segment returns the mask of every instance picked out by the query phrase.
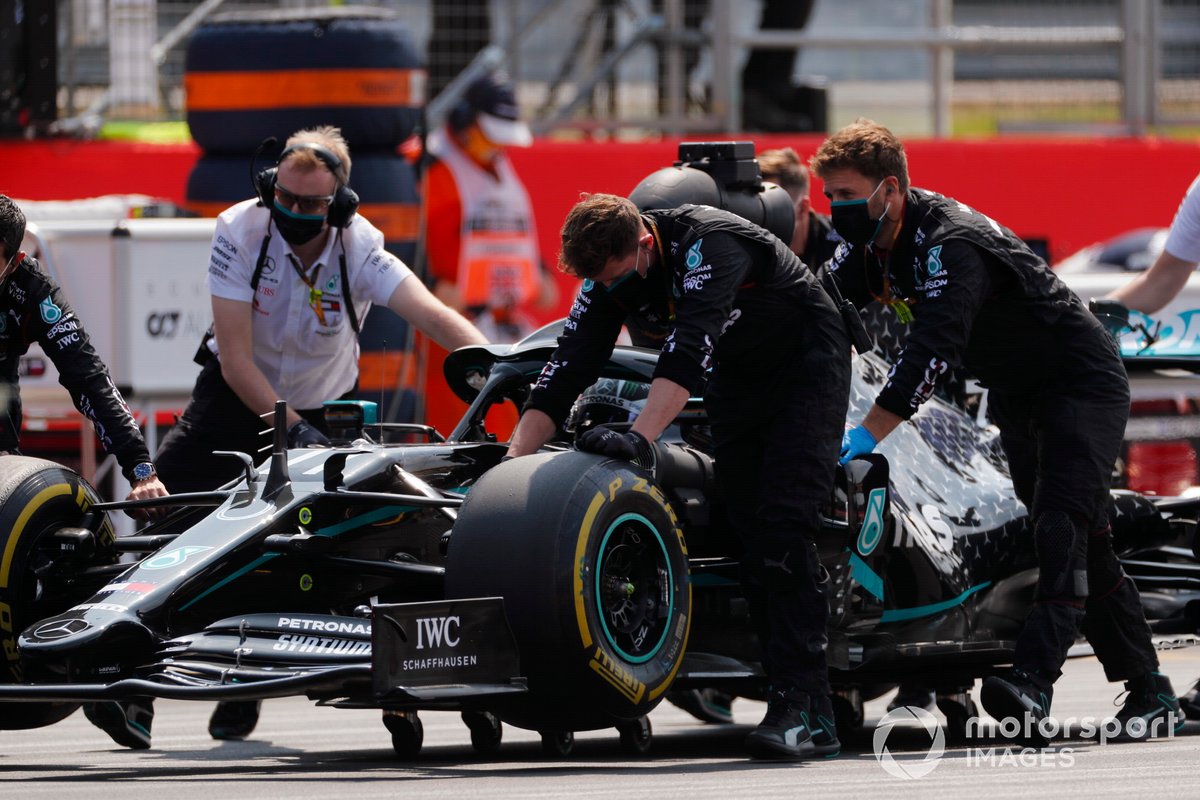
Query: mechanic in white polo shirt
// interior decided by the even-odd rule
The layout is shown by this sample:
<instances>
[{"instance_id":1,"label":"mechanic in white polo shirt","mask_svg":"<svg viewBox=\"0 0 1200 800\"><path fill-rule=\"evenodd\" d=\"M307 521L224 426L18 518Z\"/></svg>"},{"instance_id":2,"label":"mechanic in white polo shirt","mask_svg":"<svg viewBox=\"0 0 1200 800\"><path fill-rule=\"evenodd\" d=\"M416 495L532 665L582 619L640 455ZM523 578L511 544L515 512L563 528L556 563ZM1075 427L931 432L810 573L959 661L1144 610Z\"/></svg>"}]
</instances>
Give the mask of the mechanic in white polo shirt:
<instances>
[{"instance_id":1,"label":"mechanic in white polo shirt","mask_svg":"<svg viewBox=\"0 0 1200 800\"><path fill-rule=\"evenodd\" d=\"M1200 263L1200 175L1197 176L1187 190L1170 227L1164 248L1150 268L1108 295L1107 299L1118 301L1128 308L1148 314L1158 311L1175 298Z\"/></svg>"},{"instance_id":2,"label":"mechanic in white polo shirt","mask_svg":"<svg viewBox=\"0 0 1200 800\"><path fill-rule=\"evenodd\" d=\"M280 398L288 403L288 442L293 447L327 444L320 409L324 402L352 395L358 378L358 330L372 304L384 304L448 349L487 342L468 320L435 298L405 264L384 249L384 235L367 220L354 214L358 198L349 187L350 154L337 128L321 127L299 132L288 140L276 168L261 172L256 180L259 198L235 205L218 216L209 266L215 336L207 337L199 358L206 362L181 420L165 438L157 460L159 473L172 492L205 491L236 477L243 468L235 458L213 455L212 450L233 450L255 454L265 445L263 418Z\"/></svg>"},{"instance_id":3,"label":"mechanic in white polo shirt","mask_svg":"<svg viewBox=\"0 0 1200 800\"><path fill-rule=\"evenodd\" d=\"M155 460L160 478L172 493L211 490L238 476L244 468L237 458L213 455L213 450L240 451L262 460L270 413L279 399L287 402L288 445L294 447L328 445L320 409L325 401L351 397L358 379L358 330L372 304L384 304L448 350L488 341L468 320L438 300L401 260L385 250L383 233L355 213L359 199L348 186L351 162L347 145L337 128L323 126L298 132L288 140L276 166L257 174L257 198L239 203L218 216L208 271L215 323L196 358L204 365L183 415L164 440ZM94 721L119 743L132 748L149 748L153 708L149 701L94 703L101 712ZM215 739L242 739L257 723L259 702L220 702L208 728Z\"/></svg>"}]
</instances>

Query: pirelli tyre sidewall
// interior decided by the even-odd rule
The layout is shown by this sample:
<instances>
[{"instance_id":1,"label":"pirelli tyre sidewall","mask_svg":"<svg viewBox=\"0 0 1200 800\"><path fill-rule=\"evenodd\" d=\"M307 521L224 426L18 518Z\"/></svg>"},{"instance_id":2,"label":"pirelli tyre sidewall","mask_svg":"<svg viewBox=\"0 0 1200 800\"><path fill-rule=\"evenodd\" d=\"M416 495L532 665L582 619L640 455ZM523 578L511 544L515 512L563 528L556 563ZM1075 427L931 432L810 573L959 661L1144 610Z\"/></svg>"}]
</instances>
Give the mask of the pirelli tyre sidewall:
<instances>
[{"instance_id":1,"label":"pirelli tyre sidewall","mask_svg":"<svg viewBox=\"0 0 1200 800\"><path fill-rule=\"evenodd\" d=\"M48 547L50 535L62 527L79 525L87 508L99 501L93 488L73 471L49 461L21 456L0 456L0 683L11 684L30 680L17 648L17 638L24 629L38 620L57 613L86 598L62 595L59 591L48 591L34 572L51 564L53 553ZM19 703L0 703L0 729L27 729L52 724L73 712L78 705L67 703ZM111 542L113 531L106 519L99 535Z\"/></svg>"},{"instance_id":2,"label":"pirelli tyre sidewall","mask_svg":"<svg viewBox=\"0 0 1200 800\"><path fill-rule=\"evenodd\" d=\"M519 648L523 674L529 679L529 696L497 711L503 720L525 728L571 730L606 727L645 715L661 700L677 672L685 651L692 614L685 540L669 501L643 471L626 462L571 451L534 455L504 463L487 473L469 493L452 531L445 580L449 597L501 596Z\"/></svg>"}]
</instances>

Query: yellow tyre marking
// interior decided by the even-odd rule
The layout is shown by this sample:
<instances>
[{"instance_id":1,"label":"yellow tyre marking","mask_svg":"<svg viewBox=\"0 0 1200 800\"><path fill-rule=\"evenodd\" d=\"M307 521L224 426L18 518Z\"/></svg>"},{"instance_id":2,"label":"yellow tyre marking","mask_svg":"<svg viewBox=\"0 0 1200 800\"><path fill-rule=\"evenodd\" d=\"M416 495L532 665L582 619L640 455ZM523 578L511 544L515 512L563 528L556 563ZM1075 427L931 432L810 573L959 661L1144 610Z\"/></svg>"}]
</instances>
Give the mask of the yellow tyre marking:
<instances>
[{"instance_id":1,"label":"yellow tyre marking","mask_svg":"<svg viewBox=\"0 0 1200 800\"><path fill-rule=\"evenodd\" d=\"M646 691L645 685L598 647L594 650L592 659L589 663L590 668L620 693L633 705L640 703Z\"/></svg>"},{"instance_id":2,"label":"yellow tyre marking","mask_svg":"<svg viewBox=\"0 0 1200 800\"><path fill-rule=\"evenodd\" d=\"M5 588L9 586L10 573L16 548L22 534L31 517L47 502L54 497L72 494L72 489L69 484L64 483L53 485L42 490L32 500L21 512L9 535L0 563L0 588Z\"/></svg>"},{"instance_id":3,"label":"yellow tyre marking","mask_svg":"<svg viewBox=\"0 0 1200 800\"><path fill-rule=\"evenodd\" d=\"M584 516L578 535L574 561L574 574L573 578L575 607L578 628L584 648L590 648L593 642L587 624L584 597L585 589L583 577L583 567L589 531L606 499L603 493L597 492Z\"/></svg>"}]
</instances>

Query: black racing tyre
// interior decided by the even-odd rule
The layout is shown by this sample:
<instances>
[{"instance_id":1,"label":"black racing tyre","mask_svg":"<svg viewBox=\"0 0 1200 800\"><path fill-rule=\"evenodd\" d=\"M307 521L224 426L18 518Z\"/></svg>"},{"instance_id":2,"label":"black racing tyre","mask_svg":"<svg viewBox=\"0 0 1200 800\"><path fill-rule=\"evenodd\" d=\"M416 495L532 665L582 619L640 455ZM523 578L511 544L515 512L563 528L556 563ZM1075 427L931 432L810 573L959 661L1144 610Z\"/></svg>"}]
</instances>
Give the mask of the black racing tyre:
<instances>
[{"instance_id":1,"label":"black racing tyre","mask_svg":"<svg viewBox=\"0 0 1200 800\"><path fill-rule=\"evenodd\" d=\"M678 671L686 646L691 616L691 597L685 541L675 513L659 488L632 464L574 451L531 455L497 465L471 489L451 533L446 569L446 594L451 598L502 596L530 690L527 696L495 709L502 721L536 730L583 730L616 726L645 716L660 702Z\"/></svg>"},{"instance_id":2,"label":"black racing tyre","mask_svg":"<svg viewBox=\"0 0 1200 800\"><path fill-rule=\"evenodd\" d=\"M412 135L424 101L424 71L420 52L407 25L402 20L361 11L357 16L321 12L317 15L244 14L213 19L198 27L189 37L185 60L186 117L193 139L208 153L249 154L267 137L273 136L281 142L297 130L318 125L337 125L354 150L391 149Z\"/></svg>"},{"instance_id":3,"label":"black racing tyre","mask_svg":"<svg viewBox=\"0 0 1200 800\"><path fill-rule=\"evenodd\" d=\"M385 247L407 263L411 263L419 227L419 200L414 168L406 159L393 153L351 151L350 185L361 198L358 213L381 231L385 239ZM255 195L250 179L251 157L249 151L244 155L202 155L192 167L185 190L185 205L192 211L203 216L215 217L231 206ZM255 164L256 171L272 166L277 151Z\"/></svg>"},{"instance_id":4,"label":"black racing tyre","mask_svg":"<svg viewBox=\"0 0 1200 800\"><path fill-rule=\"evenodd\" d=\"M47 585L36 573L48 574L57 554L51 547L51 534L60 528L80 525L85 519L87 508L100 500L95 491L81 476L60 465L40 459L21 456L2 456L0 460L0 648L3 654L0 664L0 683L19 683L29 679L17 648L17 638L24 629L41 619L54 615L87 598L95 587L72 589L70 583ZM67 703L0 703L0 729L14 730L42 727L63 719L77 708L77 704ZM106 518L98 534L102 548L111 554L86 564L111 563L116 559L104 545L112 543L114 532Z\"/></svg>"}]
</instances>

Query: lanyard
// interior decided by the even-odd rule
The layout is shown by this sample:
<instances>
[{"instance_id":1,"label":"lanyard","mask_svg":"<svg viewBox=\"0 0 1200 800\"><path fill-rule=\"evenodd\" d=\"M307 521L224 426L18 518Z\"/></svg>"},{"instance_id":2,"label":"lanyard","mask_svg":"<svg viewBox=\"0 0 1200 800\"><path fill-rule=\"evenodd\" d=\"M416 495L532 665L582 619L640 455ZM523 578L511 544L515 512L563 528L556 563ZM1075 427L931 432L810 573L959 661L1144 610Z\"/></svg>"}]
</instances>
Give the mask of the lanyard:
<instances>
[{"instance_id":1,"label":"lanyard","mask_svg":"<svg viewBox=\"0 0 1200 800\"><path fill-rule=\"evenodd\" d=\"M308 303L322 326L327 325L324 315L324 309L322 303L323 292L316 287L319 271L321 266L320 262L316 263L312 270L311 279L306 273L299 261L293 254L289 253L288 258L298 276L308 289Z\"/></svg>"},{"instance_id":2,"label":"lanyard","mask_svg":"<svg viewBox=\"0 0 1200 800\"><path fill-rule=\"evenodd\" d=\"M863 268L867 287L874 299L892 310L900 323L908 325L915 318L910 307L917 302L914 298L907 298L893 296L890 275L890 266L892 251L892 247L885 250L877 250L868 243L864 248ZM870 290L871 283L870 277L867 273L867 252L868 248L875 259L882 274L882 296ZM903 221L902 216L892 240L892 245L898 240Z\"/></svg>"}]
</instances>

